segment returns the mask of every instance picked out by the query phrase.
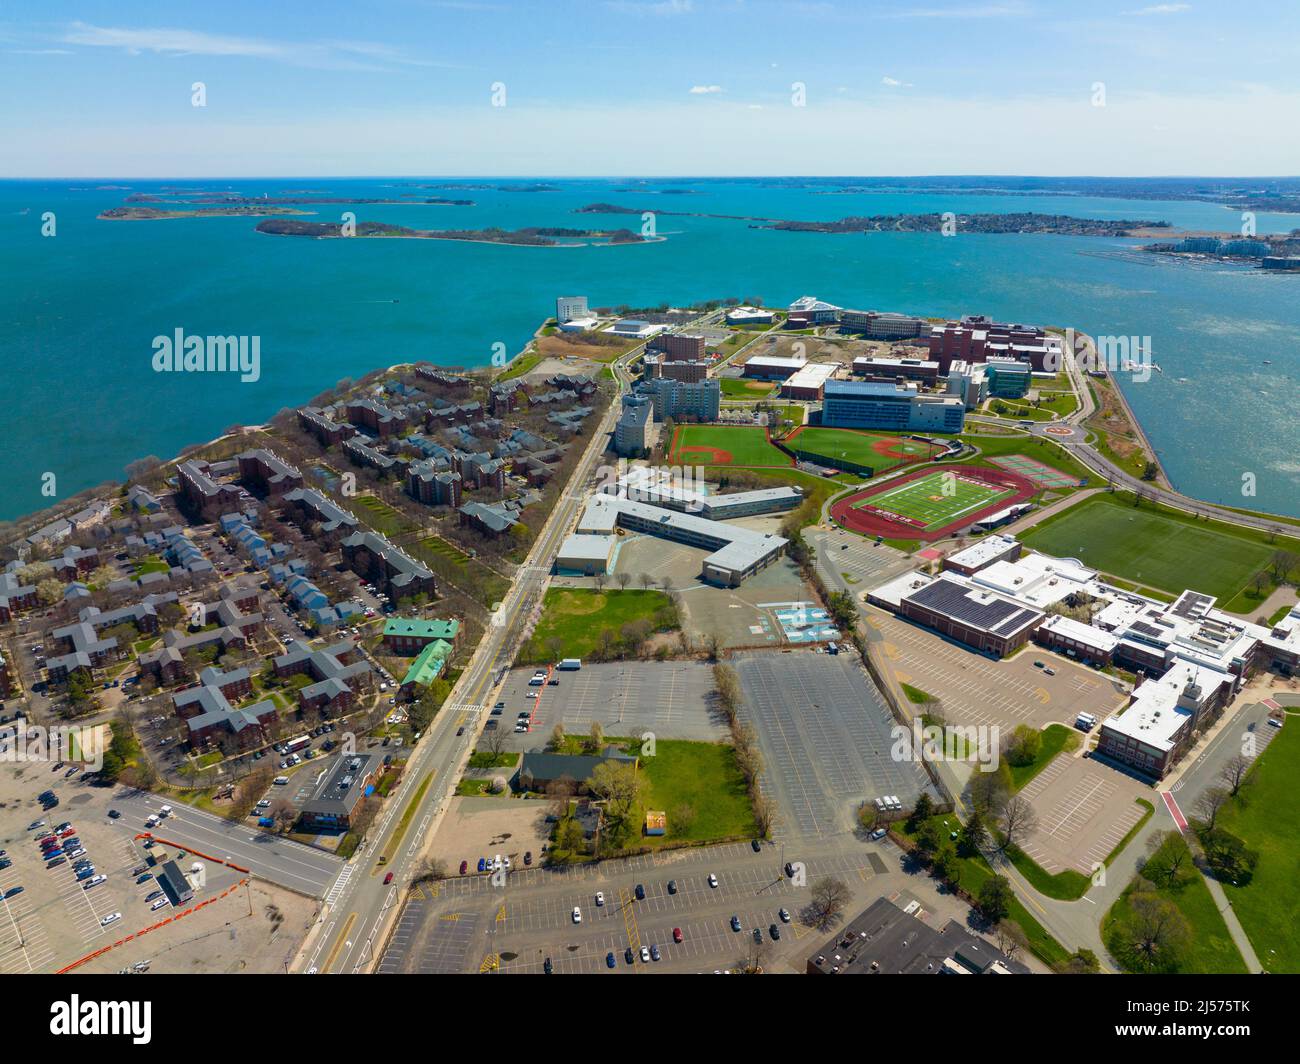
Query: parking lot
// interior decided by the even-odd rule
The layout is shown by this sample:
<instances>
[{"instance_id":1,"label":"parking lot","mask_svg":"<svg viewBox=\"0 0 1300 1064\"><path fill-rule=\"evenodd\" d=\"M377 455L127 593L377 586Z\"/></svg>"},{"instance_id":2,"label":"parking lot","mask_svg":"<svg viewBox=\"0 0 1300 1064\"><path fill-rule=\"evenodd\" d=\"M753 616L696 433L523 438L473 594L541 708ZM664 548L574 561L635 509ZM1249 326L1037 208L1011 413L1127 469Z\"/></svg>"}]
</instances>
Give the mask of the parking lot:
<instances>
[{"instance_id":1,"label":"parking lot","mask_svg":"<svg viewBox=\"0 0 1300 1064\"><path fill-rule=\"evenodd\" d=\"M145 846L134 836L140 828L116 802L123 792L91 786L41 760L12 765L0 780L0 849L4 850L0 880L0 972L51 972L161 917L153 906L159 886L147 866ZM59 804L44 811L36 799L45 790L53 790ZM122 815L110 818L110 809Z\"/></svg>"},{"instance_id":2,"label":"parking lot","mask_svg":"<svg viewBox=\"0 0 1300 1064\"><path fill-rule=\"evenodd\" d=\"M544 744L555 724L560 721L569 734L587 733L594 721L599 721L607 735L639 736L648 731L663 738L713 741L727 736L725 719L712 704L713 679L710 665L693 661L655 663L633 662L587 663L577 671L554 671L557 686L529 687L534 668L511 670L498 697L506 706L491 719L508 732L506 750L531 750ZM538 703L527 733L513 732L518 712L532 709ZM536 700L529 695L540 692Z\"/></svg>"},{"instance_id":3,"label":"parking lot","mask_svg":"<svg viewBox=\"0 0 1300 1064\"><path fill-rule=\"evenodd\" d=\"M1070 868L1089 875L1103 861L1146 811L1135 802L1139 796L1152 803L1158 799L1150 787L1101 763L1061 753L1019 793L1033 805L1038 823L1021 848L1051 874Z\"/></svg>"},{"instance_id":4,"label":"parking lot","mask_svg":"<svg viewBox=\"0 0 1300 1064\"><path fill-rule=\"evenodd\" d=\"M855 830L855 811L861 802L886 795L897 796L905 809L931 784L923 766L913 761L895 761L892 756L894 718L853 652L847 650L835 656L812 651L744 653L732 659L744 691L741 716L755 727L765 762L763 784L778 804L781 815L774 833L778 839L825 836Z\"/></svg>"},{"instance_id":5,"label":"parking lot","mask_svg":"<svg viewBox=\"0 0 1300 1064\"><path fill-rule=\"evenodd\" d=\"M827 874L842 878L854 896L850 909L898 889L904 880L897 851L887 844L860 844L855 840L847 850L825 847L810 853L768 844L756 855L747 843L674 851L565 869L515 869L500 887L487 876L458 877L414 889L377 969L385 973L498 971L504 973L538 973L549 957L556 973L636 973L644 968L639 949L657 946L662 959L650 962L656 970L711 971L732 966L753 950L752 931L759 929L767 964L783 970L801 970L804 954L822 934L803 923L813 883ZM804 862L805 885L796 885L783 872L784 861ZM781 938L773 941L769 928L776 924ZM708 886L710 871L718 877L717 887ZM741 931L732 930L731 917L738 917ZM673 929L681 930L683 942L674 942ZM610 970L605 957L615 954L615 967ZM787 924L778 913L784 907L791 917ZM636 885L643 886L644 899L635 898ZM634 963L625 961L626 949L633 950ZM581 922L573 922L574 907L580 910Z\"/></svg>"},{"instance_id":6,"label":"parking lot","mask_svg":"<svg viewBox=\"0 0 1300 1064\"><path fill-rule=\"evenodd\" d=\"M995 661L943 636L874 607L868 611L869 622L882 634L881 648L899 682L914 685L940 700L949 725L996 727L1006 731L1023 722L1039 729L1054 721L1071 725L1081 711L1093 714L1101 721L1125 702L1124 685L1116 679L1030 645L1009 659ZM1036 660L1053 669L1054 676L1033 664Z\"/></svg>"}]
</instances>

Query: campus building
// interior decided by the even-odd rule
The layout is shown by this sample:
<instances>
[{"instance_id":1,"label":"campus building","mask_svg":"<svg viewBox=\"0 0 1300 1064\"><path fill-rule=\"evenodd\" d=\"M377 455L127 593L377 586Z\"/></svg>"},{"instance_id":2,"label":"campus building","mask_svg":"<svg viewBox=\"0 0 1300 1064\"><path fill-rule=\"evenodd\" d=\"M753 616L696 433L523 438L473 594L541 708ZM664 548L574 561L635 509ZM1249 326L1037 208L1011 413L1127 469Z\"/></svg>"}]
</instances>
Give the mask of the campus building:
<instances>
[{"instance_id":1,"label":"campus building","mask_svg":"<svg viewBox=\"0 0 1300 1064\"><path fill-rule=\"evenodd\" d=\"M301 487L303 483L303 476L299 470L286 462L269 449L254 449L237 456L240 479L251 484L261 492L274 498Z\"/></svg>"},{"instance_id":2,"label":"campus building","mask_svg":"<svg viewBox=\"0 0 1300 1064\"><path fill-rule=\"evenodd\" d=\"M988 393L990 397L1019 399L1024 397L1028 392L1032 378L1032 368L1029 362L995 356L988 359L985 364L988 384Z\"/></svg>"},{"instance_id":3,"label":"campus building","mask_svg":"<svg viewBox=\"0 0 1300 1064\"><path fill-rule=\"evenodd\" d=\"M614 449L617 454L627 457L643 455L649 448L648 429L653 407L648 396L628 395L623 398L623 408L615 427L614 440Z\"/></svg>"},{"instance_id":4,"label":"campus building","mask_svg":"<svg viewBox=\"0 0 1300 1064\"><path fill-rule=\"evenodd\" d=\"M561 325L574 319L586 319L590 317L588 306L588 300L586 296L563 296L556 299L556 322Z\"/></svg>"},{"instance_id":5,"label":"campus building","mask_svg":"<svg viewBox=\"0 0 1300 1064\"><path fill-rule=\"evenodd\" d=\"M862 332L868 339L895 340L928 337L931 326L925 319L897 313L888 313L844 309L839 312L838 320L842 331Z\"/></svg>"},{"instance_id":6,"label":"campus building","mask_svg":"<svg viewBox=\"0 0 1300 1064\"><path fill-rule=\"evenodd\" d=\"M914 384L905 385L866 381L829 381L824 385L821 424L826 427L873 429L889 431L960 432L964 426L965 406L959 399L921 394Z\"/></svg>"},{"instance_id":7,"label":"campus building","mask_svg":"<svg viewBox=\"0 0 1300 1064\"><path fill-rule=\"evenodd\" d=\"M444 620L394 617L385 621L382 637L384 646L390 653L402 655L417 654L432 642L442 640L453 646L457 644L460 632L460 622L455 619Z\"/></svg>"},{"instance_id":8,"label":"campus building","mask_svg":"<svg viewBox=\"0 0 1300 1064\"><path fill-rule=\"evenodd\" d=\"M914 358L859 357L854 358L852 365L853 373L871 381L914 381L925 386L933 386L937 384L939 375L939 362Z\"/></svg>"},{"instance_id":9,"label":"campus building","mask_svg":"<svg viewBox=\"0 0 1300 1064\"><path fill-rule=\"evenodd\" d=\"M784 381L780 390L781 396L788 399L810 401L820 401L823 397L823 389L825 384L834 377L839 368L838 363L808 363Z\"/></svg>"},{"instance_id":10,"label":"campus building","mask_svg":"<svg viewBox=\"0 0 1300 1064\"><path fill-rule=\"evenodd\" d=\"M716 421L720 412L721 389L718 380L702 380L695 383L661 378L650 383L645 393L651 396L655 421L670 419L677 421L692 420L705 422Z\"/></svg>"},{"instance_id":11,"label":"campus building","mask_svg":"<svg viewBox=\"0 0 1300 1064\"><path fill-rule=\"evenodd\" d=\"M768 565L782 554L788 541L779 536L763 533L701 517L606 494L597 494L590 499L576 530L583 535L613 536L618 528L659 536L713 552L703 559L701 577L708 582L724 586L738 586L744 579Z\"/></svg>"},{"instance_id":12,"label":"campus building","mask_svg":"<svg viewBox=\"0 0 1300 1064\"><path fill-rule=\"evenodd\" d=\"M436 594L436 585L432 572L412 558L381 535L371 531L358 531L344 538L341 543L343 558L353 571L380 586L394 601L423 594L431 597Z\"/></svg>"}]
</instances>

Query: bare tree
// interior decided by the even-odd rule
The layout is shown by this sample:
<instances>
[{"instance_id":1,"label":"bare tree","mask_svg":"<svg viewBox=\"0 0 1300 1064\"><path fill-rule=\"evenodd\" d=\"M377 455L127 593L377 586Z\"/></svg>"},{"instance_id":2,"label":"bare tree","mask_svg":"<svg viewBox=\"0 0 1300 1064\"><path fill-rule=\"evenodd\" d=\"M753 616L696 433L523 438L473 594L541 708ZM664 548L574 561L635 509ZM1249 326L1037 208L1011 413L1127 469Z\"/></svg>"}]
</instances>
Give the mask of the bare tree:
<instances>
[{"instance_id":1,"label":"bare tree","mask_svg":"<svg viewBox=\"0 0 1300 1064\"><path fill-rule=\"evenodd\" d=\"M834 924L842 911L850 896L849 889L843 881L836 877L822 877L813 886L809 909L810 923L820 930L825 930Z\"/></svg>"},{"instance_id":2,"label":"bare tree","mask_svg":"<svg viewBox=\"0 0 1300 1064\"><path fill-rule=\"evenodd\" d=\"M563 747L565 738L565 730L562 722L557 721L552 730L549 743L553 750L558 750Z\"/></svg>"},{"instance_id":3,"label":"bare tree","mask_svg":"<svg viewBox=\"0 0 1300 1064\"><path fill-rule=\"evenodd\" d=\"M1001 820L1002 836L999 849L1003 853L1012 846L1017 846L1037 827L1038 821L1037 815L1029 801L1018 796L1008 801L1002 812Z\"/></svg>"},{"instance_id":4,"label":"bare tree","mask_svg":"<svg viewBox=\"0 0 1300 1064\"><path fill-rule=\"evenodd\" d=\"M630 574L624 571L620 571L614 576L621 590L626 590L626 589L632 578Z\"/></svg>"},{"instance_id":5,"label":"bare tree","mask_svg":"<svg viewBox=\"0 0 1300 1064\"><path fill-rule=\"evenodd\" d=\"M644 590L649 590L655 582L655 578L651 574L642 572L639 576L639 580Z\"/></svg>"},{"instance_id":6,"label":"bare tree","mask_svg":"<svg viewBox=\"0 0 1300 1064\"><path fill-rule=\"evenodd\" d=\"M415 875L412 880L412 886L428 882L436 882L447 878L448 874L446 862L440 858L426 857L419 862Z\"/></svg>"},{"instance_id":7,"label":"bare tree","mask_svg":"<svg viewBox=\"0 0 1300 1064\"><path fill-rule=\"evenodd\" d=\"M1215 826L1219 812L1229 798L1227 790L1221 787L1209 787L1200 794L1195 801L1195 809L1200 819L1212 830Z\"/></svg>"},{"instance_id":8,"label":"bare tree","mask_svg":"<svg viewBox=\"0 0 1300 1064\"><path fill-rule=\"evenodd\" d=\"M1227 789L1230 797L1236 797L1244 783L1251 763L1245 756L1238 754L1228 760L1222 767L1218 775L1218 779Z\"/></svg>"},{"instance_id":9,"label":"bare tree","mask_svg":"<svg viewBox=\"0 0 1300 1064\"><path fill-rule=\"evenodd\" d=\"M998 947L1007 958L1014 960L1016 954L1028 947L1028 940L1024 933L1018 925L1006 920L1001 920L994 929Z\"/></svg>"},{"instance_id":10,"label":"bare tree","mask_svg":"<svg viewBox=\"0 0 1300 1064\"><path fill-rule=\"evenodd\" d=\"M495 728L485 732L481 741L484 749L495 761L504 752L507 742L507 735L501 728Z\"/></svg>"}]
</instances>

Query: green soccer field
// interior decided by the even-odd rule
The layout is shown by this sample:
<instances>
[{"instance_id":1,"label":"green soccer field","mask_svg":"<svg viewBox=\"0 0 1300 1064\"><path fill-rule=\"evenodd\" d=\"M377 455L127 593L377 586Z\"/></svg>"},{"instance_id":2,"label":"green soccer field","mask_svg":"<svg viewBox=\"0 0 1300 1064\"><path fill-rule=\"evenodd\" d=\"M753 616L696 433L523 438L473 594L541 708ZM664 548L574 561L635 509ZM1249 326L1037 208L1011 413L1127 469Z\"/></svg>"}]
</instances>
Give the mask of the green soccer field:
<instances>
[{"instance_id":1,"label":"green soccer field","mask_svg":"<svg viewBox=\"0 0 1300 1064\"><path fill-rule=\"evenodd\" d=\"M929 445L887 434L827 428L807 427L798 432L787 444L797 451L805 451L822 458L832 465L838 460L872 468L877 472L885 471L907 461L929 457L935 449Z\"/></svg>"},{"instance_id":2,"label":"green soccer field","mask_svg":"<svg viewBox=\"0 0 1300 1064\"><path fill-rule=\"evenodd\" d=\"M872 495L862 500L859 506L866 506L889 512L918 523L918 529L927 530L942 527L1001 500L1016 495L1015 491L970 481L944 472L934 472L892 490Z\"/></svg>"},{"instance_id":3,"label":"green soccer field","mask_svg":"<svg viewBox=\"0 0 1300 1064\"><path fill-rule=\"evenodd\" d=\"M1073 557L1103 572L1175 594L1189 588L1226 600L1240 591L1269 558L1276 547L1220 531L1205 524L1133 507L1132 503L1108 494L1098 494L1020 537L1026 546L1055 556Z\"/></svg>"},{"instance_id":4,"label":"green soccer field","mask_svg":"<svg viewBox=\"0 0 1300 1064\"><path fill-rule=\"evenodd\" d=\"M768 441L766 430L760 427L742 426L687 425L676 428L670 459L671 462L694 465L727 464L742 466L792 466L792 459Z\"/></svg>"}]
</instances>

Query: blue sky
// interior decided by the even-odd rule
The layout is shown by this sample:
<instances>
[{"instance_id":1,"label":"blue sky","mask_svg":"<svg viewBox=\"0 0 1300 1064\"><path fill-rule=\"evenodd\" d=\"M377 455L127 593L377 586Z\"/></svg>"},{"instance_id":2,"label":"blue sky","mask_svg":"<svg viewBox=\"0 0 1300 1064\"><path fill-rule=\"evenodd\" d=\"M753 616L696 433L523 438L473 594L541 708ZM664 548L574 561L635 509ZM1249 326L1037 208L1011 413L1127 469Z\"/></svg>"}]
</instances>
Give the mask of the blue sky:
<instances>
[{"instance_id":1,"label":"blue sky","mask_svg":"<svg viewBox=\"0 0 1300 1064\"><path fill-rule=\"evenodd\" d=\"M0 9L0 176L215 176L372 174L523 175L1032 173L1037 174L1298 174L1300 165L1300 4L1293 0L1146 3L1141 0L904 0L775 3L764 0L604 0L526 3L503 0L369 0L365 3L189 3L105 2L7 4ZM190 103L195 81L206 86L206 107ZM504 85L504 107L493 105L493 85Z\"/></svg>"}]
</instances>

